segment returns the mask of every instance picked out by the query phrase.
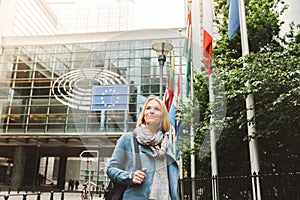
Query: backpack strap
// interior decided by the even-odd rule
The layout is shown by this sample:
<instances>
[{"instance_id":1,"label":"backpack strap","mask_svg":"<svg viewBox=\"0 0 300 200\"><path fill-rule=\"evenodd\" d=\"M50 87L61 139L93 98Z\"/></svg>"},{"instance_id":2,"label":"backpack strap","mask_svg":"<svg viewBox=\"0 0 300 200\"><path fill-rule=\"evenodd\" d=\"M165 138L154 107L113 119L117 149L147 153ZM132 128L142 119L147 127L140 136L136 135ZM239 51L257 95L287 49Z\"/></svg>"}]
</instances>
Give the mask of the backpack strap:
<instances>
[{"instance_id":1,"label":"backpack strap","mask_svg":"<svg viewBox=\"0 0 300 200\"><path fill-rule=\"evenodd\" d=\"M142 169L140 156L139 151L138 144L135 132L133 135L134 145L135 153L136 157L136 161L137 169L141 170Z\"/></svg>"}]
</instances>

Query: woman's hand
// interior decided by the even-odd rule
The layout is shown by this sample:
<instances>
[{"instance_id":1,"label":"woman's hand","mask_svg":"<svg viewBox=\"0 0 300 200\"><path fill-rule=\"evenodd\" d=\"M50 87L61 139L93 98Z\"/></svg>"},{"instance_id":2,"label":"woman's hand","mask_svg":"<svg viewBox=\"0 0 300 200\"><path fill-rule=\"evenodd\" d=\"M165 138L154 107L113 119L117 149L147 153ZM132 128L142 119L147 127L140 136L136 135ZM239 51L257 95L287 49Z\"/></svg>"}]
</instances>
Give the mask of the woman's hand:
<instances>
[{"instance_id":1,"label":"woman's hand","mask_svg":"<svg viewBox=\"0 0 300 200\"><path fill-rule=\"evenodd\" d=\"M145 175L146 168L142 168L142 170L138 170L134 173L133 178L133 183L136 184L142 184L143 181L146 177L146 173Z\"/></svg>"}]
</instances>

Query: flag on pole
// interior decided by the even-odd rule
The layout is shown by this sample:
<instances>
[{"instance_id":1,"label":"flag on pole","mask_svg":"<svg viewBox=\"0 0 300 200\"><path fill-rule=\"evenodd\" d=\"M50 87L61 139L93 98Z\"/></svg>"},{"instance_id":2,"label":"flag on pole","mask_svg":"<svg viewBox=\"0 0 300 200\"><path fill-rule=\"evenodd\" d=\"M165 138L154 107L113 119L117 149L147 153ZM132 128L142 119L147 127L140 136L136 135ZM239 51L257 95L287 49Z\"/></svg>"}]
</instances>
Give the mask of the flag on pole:
<instances>
[{"instance_id":1,"label":"flag on pole","mask_svg":"<svg viewBox=\"0 0 300 200\"><path fill-rule=\"evenodd\" d=\"M174 132L175 135L173 136L175 144L176 159L179 159L180 154L179 151L179 139L182 133L181 119L179 115L178 114L178 101L180 94L180 77L178 74L177 91L174 95L173 100L169 113L169 117L171 126L173 127L175 131Z\"/></svg>"},{"instance_id":2,"label":"flag on pole","mask_svg":"<svg viewBox=\"0 0 300 200\"><path fill-rule=\"evenodd\" d=\"M177 96L179 97L181 93L181 71L178 75L177 86Z\"/></svg>"},{"instance_id":3,"label":"flag on pole","mask_svg":"<svg viewBox=\"0 0 300 200\"><path fill-rule=\"evenodd\" d=\"M204 10L203 17L203 27L204 31L203 36L203 62L206 67L207 67L208 73L210 75L212 71L211 66L212 55L212 51L213 31L213 4L212 0L207 0L203 1L203 12Z\"/></svg>"},{"instance_id":4,"label":"flag on pole","mask_svg":"<svg viewBox=\"0 0 300 200\"><path fill-rule=\"evenodd\" d=\"M175 71L175 59L174 52L172 52L171 61L171 65L170 80L170 88L174 93L174 87L175 79L174 81Z\"/></svg>"},{"instance_id":5,"label":"flag on pole","mask_svg":"<svg viewBox=\"0 0 300 200\"><path fill-rule=\"evenodd\" d=\"M165 93L163 98L164 104L166 105L168 112L170 109L173 101L174 91L174 81L175 61L174 54L173 52L171 59L171 69L168 76L168 81Z\"/></svg>"},{"instance_id":6,"label":"flag on pole","mask_svg":"<svg viewBox=\"0 0 300 200\"><path fill-rule=\"evenodd\" d=\"M173 94L171 103L168 110L169 111L169 115L170 123L175 129L175 135L176 133L176 115L178 103L177 100L180 93L180 72L178 75L177 87L177 91L175 91L175 86L174 82L175 82L174 78L175 74L175 60L174 53L172 54L171 63L171 77L172 77L170 81L172 85L172 90Z\"/></svg>"},{"instance_id":7,"label":"flag on pole","mask_svg":"<svg viewBox=\"0 0 300 200\"><path fill-rule=\"evenodd\" d=\"M175 145L176 149L175 154L177 161L180 157L179 142L179 140L181 136L183 131L182 126L182 118L180 114L179 116L178 110L179 108L178 101L176 101L177 103L177 110L176 119L176 123L175 134L176 132L175 139ZM177 89L177 99L180 99L181 93L181 74L178 74Z\"/></svg>"},{"instance_id":8,"label":"flag on pole","mask_svg":"<svg viewBox=\"0 0 300 200\"><path fill-rule=\"evenodd\" d=\"M183 55L186 59L187 64L186 71L186 81L187 79L186 86L186 96L189 96L190 91L191 77L191 48L192 50L191 43L191 39L192 23L192 19L191 10L188 14L187 25L187 27L185 39L183 51Z\"/></svg>"},{"instance_id":9,"label":"flag on pole","mask_svg":"<svg viewBox=\"0 0 300 200\"><path fill-rule=\"evenodd\" d=\"M239 30L240 26L239 11L238 0L228 0L227 5L229 9L228 24L228 39L231 40L236 32Z\"/></svg>"},{"instance_id":10,"label":"flag on pole","mask_svg":"<svg viewBox=\"0 0 300 200\"><path fill-rule=\"evenodd\" d=\"M169 111L172 104L174 93L172 89L171 91L171 87L170 74L168 76L168 82L167 84L165 93L163 97L163 101L168 111Z\"/></svg>"},{"instance_id":11,"label":"flag on pole","mask_svg":"<svg viewBox=\"0 0 300 200\"><path fill-rule=\"evenodd\" d=\"M173 100L173 102L170 108L169 115L170 123L175 129L176 131L176 119L177 103L177 97L175 96ZM175 133L176 135L176 132Z\"/></svg>"},{"instance_id":12,"label":"flag on pole","mask_svg":"<svg viewBox=\"0 0 300 200\"><path fill-rule=\"evenodd\" d=\"M110 86L94 86L93 88L93 92L91 109L94 110L127 110L128 108L128 99L129 87L126 85L112 85Z\"/></svg>"},{"instance_id":13,"label":"flag on pole","mask_svg":"<svg viewBox=\"0 0 300 200\"><path fill-rule=\"evenodd\" d=\"M249 53L249 48L247 30L245 11L244 2L243 0L229 0L229 22L228 31L229 41L233 36L239 28L241 33L241 37L242 55L246 57ZM257 141L255 135L256 135L255 120L252 120L255 118L254 99L253 94L248 94L246 98L247 121L251 121L252 122L247 124L248 133L249 139L250 137L249 143L250 163L251 171L251 175L260 171L259 158ZM261 191L259 178L252 180L252 189L253 195L257 199L261 199ZM245 85L247 87L249 83L248 80Z\"/></svg>"}]
</instances>

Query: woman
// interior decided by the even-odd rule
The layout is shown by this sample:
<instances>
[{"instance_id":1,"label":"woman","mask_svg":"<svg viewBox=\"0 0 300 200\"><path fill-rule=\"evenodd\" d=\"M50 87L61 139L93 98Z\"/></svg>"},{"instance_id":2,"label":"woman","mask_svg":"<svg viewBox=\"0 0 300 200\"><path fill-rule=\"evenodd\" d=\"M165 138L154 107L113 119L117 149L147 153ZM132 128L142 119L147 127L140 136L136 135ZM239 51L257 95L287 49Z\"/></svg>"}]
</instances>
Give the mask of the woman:
<instances>
[{"instance_id":1,"label":"woman","mask_svg":"<svg viewBox=\"0 0 300 200\"><path fill-rule=\"evenodd\" d=\"M178 193L177 189L178 185L178 167L176 161L175 161L171 143L169 142L167 133L170 128L170 123L166 107L160 99L154 96L150 96L144 105L137 122L137 126L133 132L124 134L119 138L106 171L109 178L118 183L124 184L129 186L124 192L123 199L126 200L178 200ZM134 143L133 136L136 136L139 145L139 153L141 160L142 169L136 169L136 161L134 153Z\"/></svg>"}]
</instances>

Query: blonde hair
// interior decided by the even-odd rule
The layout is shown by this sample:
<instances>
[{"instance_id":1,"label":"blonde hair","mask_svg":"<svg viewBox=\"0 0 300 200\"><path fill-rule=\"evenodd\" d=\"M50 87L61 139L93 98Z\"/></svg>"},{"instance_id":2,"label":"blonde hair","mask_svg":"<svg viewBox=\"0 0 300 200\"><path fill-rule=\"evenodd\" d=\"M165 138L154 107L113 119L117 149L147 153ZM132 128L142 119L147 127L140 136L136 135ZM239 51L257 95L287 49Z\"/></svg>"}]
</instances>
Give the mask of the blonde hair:
<instances>
[{"instance_id":1,"label":"blonde hair","mask_svg":"<svg viewBox=\"0 0 300 200\"><path fill-rule=\"evenodd\" d=\"M137 121L137 126L140 126L145 123L144 115L146 108L146 106L150 101L155 100L160 104L160 106L162 114L161 118L162 130L164 132L168 132L170 129L170 122L168 112L166 107L164 103L156 96L150 95L152 96L149 96L143 107L141 112Z\"/></svg>"}]
</instances>

